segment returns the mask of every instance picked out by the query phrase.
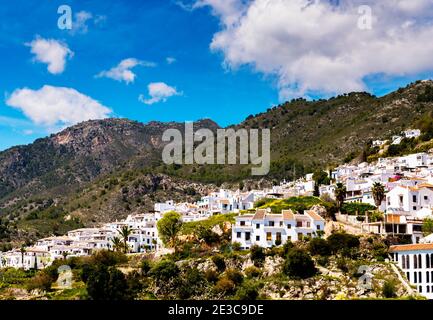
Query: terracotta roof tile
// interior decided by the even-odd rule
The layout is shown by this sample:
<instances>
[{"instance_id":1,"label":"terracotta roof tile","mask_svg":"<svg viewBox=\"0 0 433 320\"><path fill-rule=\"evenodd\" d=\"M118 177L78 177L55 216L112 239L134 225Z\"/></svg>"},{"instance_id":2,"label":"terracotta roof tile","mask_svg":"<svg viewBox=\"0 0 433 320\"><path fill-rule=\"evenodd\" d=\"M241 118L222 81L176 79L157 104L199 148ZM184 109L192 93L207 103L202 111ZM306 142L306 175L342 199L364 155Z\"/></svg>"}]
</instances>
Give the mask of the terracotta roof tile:
<instances>
[{"instance_id":1,"label":"terracotta roof tile","mask_svg":"<svg viewBox=\"0 0 433 320\"><path fill-rule=\"evenodd\" d=\"M266 214L266 209L257 209L255 214L253 218L255 220L257 220L264 219Z\"/></svg>"},{"instance_id":2,"label":"terracotta roof tile","mask_svg":"<svg viewBox=\"0 0 433 320\"><path fill-rule=\"evenodd\" d=\"M283 219L286 220L295 220L295 215L294 215L292 210L288 209L290 210L282 210Z\"/></svg>"},{"instance_id":3,"label":"terracotta roof tile","mask_svg":"<svg viewBox=\"0 0 433 320\"><path fill-rule=\"evenodd\" d=\"M410 251L425 250L433 250L433 243L427 243L423 244L417 244L399 245L395 245L390 247L390 252Z\"/></svg>"},{"instance_id":4,"label":"terracotta roof tile","mask_svg":"<svg viewBox=\"0 0 433 320\"><path fill-rule=\"evenodd\" d=\"M310 216L314 221L324 221L324 219L314 211L310 210L309 210L305 212L307 213L306 214Z\"/></svg>"}]
</instances>

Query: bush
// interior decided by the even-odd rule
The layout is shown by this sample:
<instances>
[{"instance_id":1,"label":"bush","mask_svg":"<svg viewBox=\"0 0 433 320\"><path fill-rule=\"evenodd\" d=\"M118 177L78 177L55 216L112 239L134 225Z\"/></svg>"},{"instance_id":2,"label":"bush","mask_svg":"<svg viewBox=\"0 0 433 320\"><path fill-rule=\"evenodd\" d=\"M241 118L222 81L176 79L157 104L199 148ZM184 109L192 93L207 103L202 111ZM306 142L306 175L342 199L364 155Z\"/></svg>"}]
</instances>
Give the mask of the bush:
<instances>
[{"instance_id":1,"label":"bush","mask_svg":"<svg viewBox=\"0 0 433 320\"><path fill-rule=\"evenodd\" d=\"M396 297L396 288L394 282L388 281L387 279L383 285L382 289L382 293L385 298L392 298Z\"/></svg>"},{"instance_id":2,"label":"bush","mask_svg":"<svg viewBox=\"0 0 433 320\"><path fill-rule=\"evenodd\" d=\"M89 275L87 283L87 290L89 297L93 300L128 300L128 285L125 277L123 273L113 266L108 268L104 265L100 265L95 267L93 272Z\"/></svg>"},{"instance_id":3,"label":"bush","mask_svg":"<svg viewBox=\"0 0 433 320\"><path fill-rule=\"evenodd\" d=\"M152 266L149 260L147 259L143 259L141 263L141 266L140 267L143 275L147 275L150 270L151 270Z\"/></svg>"},{"instance_id":4,"label":"bush","mask_svg":"<svg viewBox=\"0 0 433 320\"><path fill-rule=\"evenodd\" d=\"M329 236L327 240L329 245L332 252L332 253L336 253L340 251L353 249L355 248L359 248L360 242L358 237L354 235L348 234L344 232L336 232Z\"/></svg>"},{"instance_id":5,"label":"bush","mask_svg":"<svg viewBox=\"0 0 433 320\"><path fill-rule=\"evenodd\" d=\"M301 279L305 279L310 277L316 274L316 269L313 261L308 253L303 250L299 249L292 249L288 254L283 267L283 272L290 277L295 278Z\"/></svg>"},{"instance_id":6,"label":"bush","mask_svg":"<svg viewBox=\"0 0 433 320\"><path fill-rule=\"evenodd\" d=\"M152 267L150 271L150 275L156 279L158 281L167 281L177 276L179 272L179 268L177 266L173 261L169 260L162 260L154 266Z\"/></svg>"},{"instance_id":7,"label":"bush","mask_svg":"<svg viewBox=\"0 0 433 320\"><path fill-rule=\"evenodd\" d=\"M327 256L331 255L331 248L329 244L326 240L319 238L313 238L309 243L308 245L310 253L313 255Z\"/></svg>"},{"instance_id":8,"label":"bush","mask_svg":"<svg viewBox=\"0 0 433 320\"><path fill-rule=\"evenodd\" d=\"M31 291L37 289L44 291L50 291L52 285L54 281L52 277L48 274L42 271L43 272L40 272L34 277L29 281L26 287L28 291Z\"/></svg>"},{"instance_id":9,"label":"bush","mask_svg":"<svg viewBox=\"0 0 433 320\"><path fill-rule=\"evenodd\" d=\"M206 271L204 275L206 280L211 283L214 283L218 281L218 273L215 271L211 269L210 269Z\"/></svg>"},{"instance_id":10,"label":"bush","mask_svg":"<svg viewBox=\"0 0 433 320\"><path fill-rule=\"evenodd\" d=\"M244 272L246 276L246 277L251 278L255 278L261 276L262 272L258 267L254 266L249 266L251 267L246 268Z\"/></svg>"},{"instance_id":11,"label":"bush","mask_svg":"<svg viewBox=\"0 0 433 320\"><path fill-rule=\"evenodd\" d=\"M241 247L241 244L239 242L236 242L232 243L232 250L236 251L240 251Z\"/></svg>"},{"instance_id":12,"label":"bush","mask_svg":"<svg viewBox=\"0 0 433 320\"><path fill-rule=\"evenodd\" d=\"M248 281L238 288L238 289L235 296L235 299L240 300L256 300L259 294L258 291L258 285L252 282L253 281Z\"/></svg>"},{"instance_id":13,"label":"bush","mask_svg":"<svg viewBox=\"0 0 433 320\"><path fill-rule=\"evenodd\" d=\"M235 269L228 269L226 272L226 277L232 281L235 285L239 285L243 280L243 276L241 272Z\"/></svg>"},{"instance_id":14,"label":"bush","mask_svg":"<svg viewBox=\"0 0 433 320\"><path fill-rule=\"evenodd\" d=\"M127 257L124 253L111 251L107 250L100 250L91 256L91 263L96 264L101 264L107 266L113 266L119 264L128 262Z\"/></svg>"},{"instance_id":15,"label":"bush","mask_svg":"<svg viewBox=\"0 0 433 320\"><path fill-rule=\"evenodd\" d=\"M214 288L216 292L220 293L229 294L233 293L235 289L235 285L234 282L226 277L223 277L217 281Z\"/></svg>"},{"instance_id":16,"label":"bush","mask_svg":"<svg viewBox=\"0 0 433 320\"><path fill-rule=\"evenodd\" d=\"M336 262L337 262L337 267L344 272L346 272L346 274L349 270L349 266L348 268L347 260L343 257L339 257L341 258L338 258Z\"/></svg>"},{"instance_id":17,"label":"bush","mask_svg":"<svg viewBox=\"0 0 433 320\"><path fill-rule=\"evenodd\" d=\"M222 255L216 255L211 258L213 262L217 268L219 272L224 272L226 268L226 266L224 258Z\"/></svg>"},{"instance_id":18,"label":"bush","mask_svg":"<svg viewBox=\"0 0 433 320\"><path fill-rule=\"evenodd\" d=\"M326 267L328 265L329 261L329 257L327 256L319 256L317 259L317 263L321 266Z\"/></svg>"},{"instance_id":19,"label":"bush","mask_svg":"<svg viewBox=\"0 0 433 320\"><path fill-rule=\"evenodd\" d=\"M253 245L250 250L251 256L251 260L253 261L254 265L258 267L262 266L265 260L265 254L263 248L259 246L255 245Z\"/></svg>"}]
</instances>

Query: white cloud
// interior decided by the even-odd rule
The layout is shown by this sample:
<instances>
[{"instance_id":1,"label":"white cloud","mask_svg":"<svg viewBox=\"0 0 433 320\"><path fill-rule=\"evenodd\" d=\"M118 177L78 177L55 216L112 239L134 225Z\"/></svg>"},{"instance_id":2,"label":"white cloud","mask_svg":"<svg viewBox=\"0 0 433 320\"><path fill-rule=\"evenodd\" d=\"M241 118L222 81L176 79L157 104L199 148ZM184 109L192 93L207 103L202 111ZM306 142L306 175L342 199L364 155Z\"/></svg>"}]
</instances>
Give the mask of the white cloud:
<instances>
[{"instance_id":1,"label":"white cloud","mask_svg":"<svg viewBox=\"0 0 433 320\"><path fill-rule=\"evenodd\" d=\"M166 60L167 64L169 64L169 65L174 63L178 60L176 58L172 57L167 57Z\"/></svg>"},{"instance_id":2,"label":"white cloud","mask_svg":"<svg viewBox=\"0 0 433 320\"><path fill-rule=\"evenodd\" d=\"M157 65L153 62L143 61L133 58L129 58L121 61L118 65L114 67L109 70L100 72L96 77L105 77L113 79L119 81L123 81L128 84L134 82L136 75L132 70L135 66L153 67Z\"/></svg>"},{"instance_id":3,"label":"white cloud","mask_svg":"<svg viewBox=\"0 0 433 320\"><path fill-rule=\"evenodd\" d=\"M94 25L99 26L97 25L102 25L106 20L106 16L104 15L98 15L94 16L91 12L85 11L79 11L74 15L74 19L72 24L72 28L69 32L73 35L78 34L85 34L88 32L89 28L89 23L93 22Z\"/></svg>"},{"instance_id":4,"label":"white cloud","mask_svg":"<svg viewBox=\"0 0 433 320\"><path fill-rule=\"evenodd\" d=\"M53 39L45 39L38 36L32 42L25 44L31 48L31 52L35 55L35 60L39 62L46 63L48 66L48 71L53 74L59 74L63 72L65 68L66 60L73 57L73 52L69 49L67 45L63 43Z\"/></svg>"},{"instance_id":5,"label":"white cloud","mask_svg":"<svg viewBox=\"0 0 433 320\"><path fill-rule=\"evenodd\" d=\"M60 87L46 85L38 90L34 90L26 88L16 89L7 100L6 104L22 111L34 124L48 128L50 130L61 127L72 125L85 120L106 118L113 112L111 110L90 97L83 94L72 88Z\"/></svg>"},{"instance_id":6,"label":"white cloud","mask_svg":"<svg viewBox=\"0 0 433 320\"><path fill-rule=\"evenodd\" d=\"M178 92L176 88L170 86L165 83L161 82L158 82L154 83L150 83L148 86L148 93L149 97L147 100L144 95L141 94L138 99L142 102L149 105L160 102L164 102L170 97L183 94L182 92Z\"/></svg>"},{"instance_id":7,"label":"white cloud","mask_svg":"<svg viewBox=\"0 0 433 320\"><path fill-rule=\"evenodd\" d=\"M400 76L414 75L424 71L433 71L433 22L433 0L340 0L338 5L332 5L336 1L302 0L253 0L249 1L237 0L197 0L193 7L210 6L214 15L221 20L221 30L214 35L210 49L224 53L224 66L234 69L243 65L250 65L255 71L268 75L276 76L281 98L314 94L333 94L357 90L366 90L365 78L373 75ZM369 5L372 10L372 30L361 30L358 26L359 15L358 8L362 5Z\"/></svg>"},{"instance_id":8,"label":"white cloud","mask_svg":"<svg viewBox=\"0 0 433 320\"><path fill-rule=\"evenodd\" d=\"M87 22L93 18L93 17L92 13L85 11L80 11L75 14L75 18L72 24L71 34L81 33L83 34L88 32L88 27Z\"/></svg>"}]
</instances>

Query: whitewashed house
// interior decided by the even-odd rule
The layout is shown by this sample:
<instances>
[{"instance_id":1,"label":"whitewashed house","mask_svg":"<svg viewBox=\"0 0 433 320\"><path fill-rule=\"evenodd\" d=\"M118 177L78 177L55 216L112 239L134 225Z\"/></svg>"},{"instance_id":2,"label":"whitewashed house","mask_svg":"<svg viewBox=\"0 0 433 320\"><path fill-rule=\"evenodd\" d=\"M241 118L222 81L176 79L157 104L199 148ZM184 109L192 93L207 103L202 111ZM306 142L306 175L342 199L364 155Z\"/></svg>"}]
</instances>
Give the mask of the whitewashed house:
<instances>
[{"instance_id":1,"label":"whitewashed house","mask_svg":"<svg viewBox=\"0 0 433 320\"><path fill-rule=\"evenodd\" d=\"M415 286L418 292L429 299L433 299L433 243L427 243L423 244L418 244L402 245L390 246L390 253L393 260L404 273L411 284Z\"/></svg>"},{"instance_id":2,"label":"whitewashed house","mask_svg":"<svg viewBox=\"0 0 433 320\"><path fill-rule=\"evenodd\" d=\"M325 226L325 220L316 213L312 211L305 211L304 214L295 214L290 210L284 210L278 214L269 213L266 209L257 209L255 214L250 214L240 215L236 217L236 223L232 227L232 242L239 242L242 249L248 249L253 245L257 245L266 248L271 247L277 244L283 244L288 241L297 241L307 236L314 237L323 231Z\"/></svg>"}]
</instances>

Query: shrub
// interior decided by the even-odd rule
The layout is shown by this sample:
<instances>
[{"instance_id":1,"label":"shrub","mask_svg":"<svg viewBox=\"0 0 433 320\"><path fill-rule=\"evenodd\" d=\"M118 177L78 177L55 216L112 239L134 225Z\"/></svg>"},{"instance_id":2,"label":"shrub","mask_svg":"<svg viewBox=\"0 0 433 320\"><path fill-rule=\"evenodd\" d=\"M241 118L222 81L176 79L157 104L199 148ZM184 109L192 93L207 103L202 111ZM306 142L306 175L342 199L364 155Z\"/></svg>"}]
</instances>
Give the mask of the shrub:
<instances>
[{"instance_id":1,"label":"shrub","mask_svg":"<svg viewBox=\"0 0 433 320\"><path fill-rule=\"evenodd\" d=\"M217 268L219 272L224 272L226 268L226 266L224 258L222 255L216 255L211 258L213 262Z\"/></svg>"},{"instance_id":2,"label":"shrub","mask_svg":"<svg viewBox=\"0 0 433 320\"><path fill-rule=\"evenodd\" d=\"M100 265L94 268L93 272L89 275L87 283L87 290L89 297L93 300L128 300L128 285L125 277L123 273L113 266L108 268L104 265Z\"/></svg>"},{"instance_id":3,"label":"shrub","mask_svg":"<svg viewBox=\"0 0 433 320\"><path fill-rule=\"evenodd\" d=\"M348 266L347 261L344 257L339 257L341 258L338 258L336 262L337 262L337 267L344 272L348 272L349 270Z\"/></svg>"},{"instance_id":4,"label":"shrub","mask_svg":"<svg viewBox=\"0 0 433 320\"><path fill-rule=\"evenodd\" d=\"M206 280L211 283L214 283L218 281L218 273L215 271L211 269L210 269L206 271L204 275Z\"/></svg>"},{"instance_id":5,"label":"shrub","mask_svg":"<svg viewBox=\"0 0 433 320\"><path fill-rule=\"evenodd\" d=\"M343 250L349 250L355 248L359 248L360 242L358 237L354 235L348 234L344 232L336 232L329 236L327 240L331 250L334 253L336 253Z\"/></svg>"},{"instance_id":6,"label":"shrub","mask_svg":"<svg viewBox=\"0 0 433 320\"><path fill-rule=\"evenodd\" d=\"M303 250L299 249L292 249L288 254L283 267L283 272L290 277L303 279L308 278L316 274L316 269L313 261L308 253Z\"/></svg>"},{"instance_id":7,"label":"shrub","mask_svg":"<svg viewBox=\"0 0 433 320\"><path fill-rule=\"evenodd\" d=\"M255 278L261 276L262 272L258 267L254 266L249 266L251 267L246 268L244 272L246 276L246 277L251 278Z\"/></svg>"},{"instance_id":8,"label":"shrub","mask_svg":"<svg viewBox=\"0 0 433 320\"><path fill-rule=\"evenodd\" d=\"M234 292L235 286L234 282L226 277L222 277L222 278L218 280L214 287L215 291L219 293L230 294Z\"/></svg>"},{"instance_id":9,"label":"shrub","mask_svg":"<svg viewBox=\"0 0 433 320\"><path fill-rule=\"evenodd\" d=\"M111 251L107 250L100 250L91 256L91 263L96 264L101 264L107 266L113 266L121 263L125 263L128 262L127 257L124 253Z\"/></svg>"},{"instance_id":10,"label":"shrub","mask_svg":"<svg viewBox=\"0 0 433 320\"><path fill-rule=\"evenodd\" d=\"M265 254L263 248L259 246L255 245L253 245L250 250L251 255L251 259L253 262L255 266L262 266L265 260Z\"/></svg>"},{"instance_id":11,"label":"shrub","mask_svg":"<svg viewBox=\"0 0 433 320\"><path fill-rule=\"evenodd\" d=\"M388 280L384 282L382 289L382 293L385 298L392 298L396 297L396 288L394 282Z\"/></svg>"},{"instance_id":12,"label":"shrub","mask_svg":"<svg viewBox=\"0 0 433 320\"><path fill-rule=\"evenodd\" d=\"M173 261L169 260L162 260L154 266L152 267L150 271L150 275L154 277L157 281L167 281L177 276L179 272L179 268L177 266Z\"/></svg>"},{"instance_id":13,"label":"shrub","mask_svg":"<svg viewBox=\"0 0 433 320\"><path fill-rule=\"evenodd\" d=\"M48 291L51 290L51 287L53 283L54 282L52 277L48 274L42 271L43 272L40 272L36 275L28 282L27 286L27 290L30 291L37 289L44 291Z\"/></svg>"},{"instance_id":14,"label":"shrub","mask_svg":"<svg viewBox=\"0 0 433 320\"><path fill-rule=\"evenodd\" d=\"M226 277L232 281L233 281L235 285L239 285L243 280L243 276L241 272L235 269L229 269L227 270L226 271Z\"/></svg>"},{"instance_id":15,"label":"shrub","mask_svg":"<svg viewBox=\"0 0 433 320\"><path fill-rule=\"evenodd\" d=\"M314 238L309 242L308 246L309 250L312 255L329 256L331 253L331 248L329 244L326 240L319 238Z\"/></svg>"},{"instance_id":16,"label":"shrub","mask_svg":"<svg viewBox=\"0 0 433 320\"><path fill-rule=\"evenodd\" d=\"M319 256L317 259L317 263L321 266L326 267L328 265L329 261L329 257L327 256Z\"/></svg>"},{"instance_id":17,"label":"shrub","mask_svg":"<svg viewBox=\"0 0 433 320\"><path fill-rule=\"evenodd\" d=\"M141 263L140 269L141 267L142 274L147 275L150 270L151 270L152 266L149 260L147 259L143 259Z\"/></svg>"},{"instance_id":18,"label":"shrub","mask_svg":"<svg viewBox=\"0 0 433 320\"><path fill-rule=\"evenodd\" d=\"M239 300L256 300L259 294L258 291L258 285L251 281L246 281L243 285L239 287L236 293L235 298Z\"/></svg>"},{"instance_id":19,"label":"shrub","mask_svg":"<svg viewBox=\"0 0 433 320\"><path fill-rule=\"evenodd\" d=\"M240 251L241 247L241 244L239 242L236 242L232 243L232 249L235 251Z\"/></svg>"}]
</instances>

